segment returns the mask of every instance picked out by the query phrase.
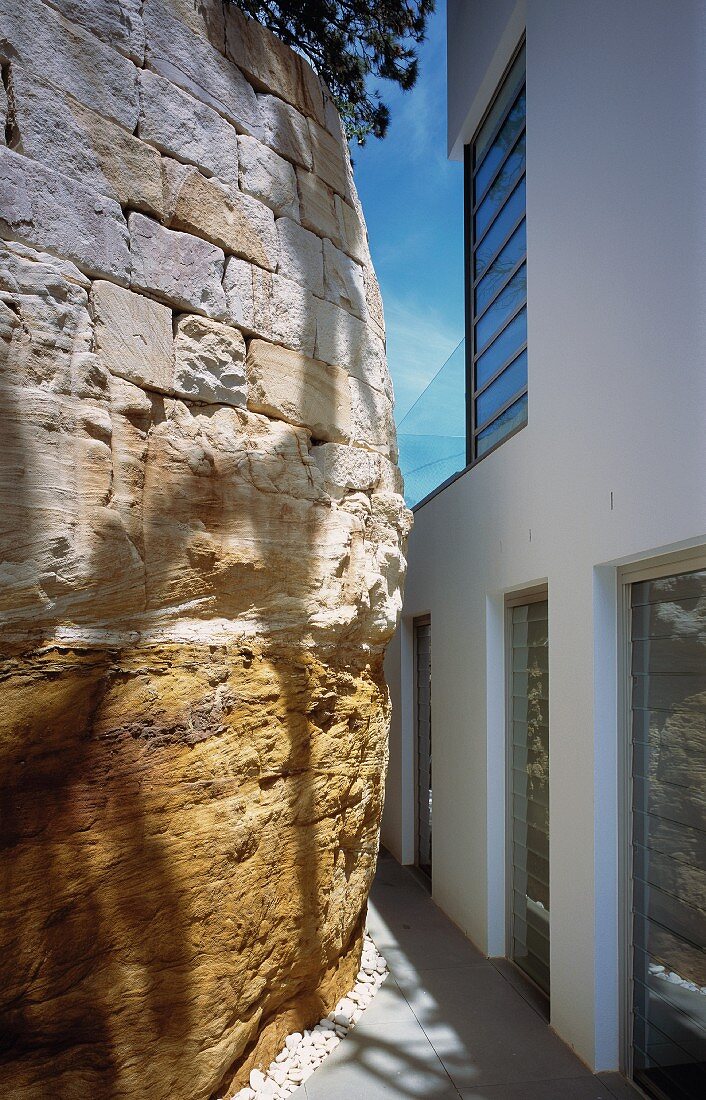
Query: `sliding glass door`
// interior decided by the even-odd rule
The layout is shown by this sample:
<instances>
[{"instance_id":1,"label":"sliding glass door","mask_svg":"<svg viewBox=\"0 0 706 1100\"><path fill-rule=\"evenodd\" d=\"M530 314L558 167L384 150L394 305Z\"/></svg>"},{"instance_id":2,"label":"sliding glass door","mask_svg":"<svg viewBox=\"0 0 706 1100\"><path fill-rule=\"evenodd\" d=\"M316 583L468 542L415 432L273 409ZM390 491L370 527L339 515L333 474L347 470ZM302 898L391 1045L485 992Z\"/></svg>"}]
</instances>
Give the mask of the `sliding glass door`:
<instances>
[{"instance_id":1,"label":"sliding glass door","mask_svg":"<svg viewBox=\"0 0 706 1100\"><path fill-rule=\"evenodd\" d=\"M548 995L550 986L549 945L549 742L548 602L545 598L509 608L509 702L510 720L509 743L510 849L510 952L510 957Z\"/></svg>"},{"instance_id":2,"label":"sliding glass door","mask_svg":"<svg viewBox=\"0 0 706 1100\"><path fill-rule=\"evenodd\" d=\"M699 1100L706 1096L706 570L667 576L630 585L631 767L632 826L630 912L631 936L632 1075L643 1089L660 1100Z\"/></svg>"}]
</instances>

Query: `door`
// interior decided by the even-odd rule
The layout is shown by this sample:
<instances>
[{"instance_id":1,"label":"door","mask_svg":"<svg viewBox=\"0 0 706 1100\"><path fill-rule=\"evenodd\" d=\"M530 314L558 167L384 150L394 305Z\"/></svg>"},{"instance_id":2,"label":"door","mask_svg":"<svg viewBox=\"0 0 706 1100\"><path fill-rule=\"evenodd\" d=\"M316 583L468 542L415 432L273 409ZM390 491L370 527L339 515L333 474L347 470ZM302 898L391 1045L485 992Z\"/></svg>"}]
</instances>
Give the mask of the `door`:
<instances>
[{"instance_id":1,"label":"door","mask_svg":"<svg viewBox=\"0 0 706 1100\"><path fill-rule=\"evenodd\" d=\"M629 590L631 770L631 865L630 869L631 979L631 1056L633 1077L646 1092L660 1100L695 1100L706 1096L706 571L695 571L632 583Z\"/></svg>"},{"instance_id":2,"label":"door","mask_svg":"<svg viewBox=\"0 0 706 1100\"><path fill-rule=\"evenodd\" d=\"M513 606L509 609L509 746L508 750L510 819L509 870L509 956L548 996L550 987L549 804L549 738L548 603L546 597Z\"/></svg>"},{"instance_id":3,"label":"door","mask_svg":"<svg viewBox=\"0 0 706 1100\"><path fill-rule=\"evenodd\" d=\"M417 810L416 833L416 864L430 879L432 856L431 840L432 832L432 758L431 705L431 624L429 616L414 619L416 731L416 790Z\"/></svg>"}]
</instances>

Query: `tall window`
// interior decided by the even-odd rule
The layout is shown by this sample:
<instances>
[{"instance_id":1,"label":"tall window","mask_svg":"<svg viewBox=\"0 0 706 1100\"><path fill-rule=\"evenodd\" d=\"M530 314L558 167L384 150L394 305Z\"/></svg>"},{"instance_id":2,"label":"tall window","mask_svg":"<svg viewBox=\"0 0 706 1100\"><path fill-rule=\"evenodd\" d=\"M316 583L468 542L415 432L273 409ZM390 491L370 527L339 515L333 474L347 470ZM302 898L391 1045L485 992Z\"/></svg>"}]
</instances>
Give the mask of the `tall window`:
<instances>
[{"instance_id":1,"label":"tall window","mask_svg":"<svg viewBox=\"0 0 706 1100\"><path fill-rule=\"evenodd\" d=\"M467 442L469 463L480 459L527 423L527 346L525 180L525 48L523 44L471 143L466 148L467 263L466 268L467 308L467 393L469 424Z\"/></svg>"},{"instance_id":2,"label":"tall window","mask_svg":"<svg viewBox=\"0 0 706 1100\"><path fill-rule=\"evenodd\" d=\"M630 600L632 763L631 937L632 941L632 1072L644 1092L661 1100L701 1100L706 1094L706 570L632 583Z\"/></svg>"}]
</instances>

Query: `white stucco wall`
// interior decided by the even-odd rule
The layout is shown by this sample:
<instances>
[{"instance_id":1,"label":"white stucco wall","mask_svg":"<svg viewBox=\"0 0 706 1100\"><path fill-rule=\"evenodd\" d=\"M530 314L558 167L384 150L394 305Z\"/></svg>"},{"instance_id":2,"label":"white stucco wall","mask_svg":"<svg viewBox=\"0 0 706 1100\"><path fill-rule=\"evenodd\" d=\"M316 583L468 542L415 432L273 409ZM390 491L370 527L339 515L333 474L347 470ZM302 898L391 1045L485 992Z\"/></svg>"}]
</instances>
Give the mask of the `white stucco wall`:
<instances>
[{"instance_id":1,"label":"white stucco wall","mask_svg":"<svg viewBox=\"0 0 706 1100\"><path fill-rule=\"evenodd\" d=\"M450 0L450 147L457 152L470 137L521 33L517 15L526 11L529 426L417 511L411 539L403 627L386 663L396 708L383 840L398 856L412 860L410 627L412 616L432 612L434 821L433 892L440 905L489 954L504 954L504 723L503 610L505 593L547 581L550 628L550 813L552 1024L598 1070L618 1065L617 753L618 749L616 567L624 562L706 542L706 3L698 0L529 0L520 5L490 0Z\"/></svg>"}]
</instances>

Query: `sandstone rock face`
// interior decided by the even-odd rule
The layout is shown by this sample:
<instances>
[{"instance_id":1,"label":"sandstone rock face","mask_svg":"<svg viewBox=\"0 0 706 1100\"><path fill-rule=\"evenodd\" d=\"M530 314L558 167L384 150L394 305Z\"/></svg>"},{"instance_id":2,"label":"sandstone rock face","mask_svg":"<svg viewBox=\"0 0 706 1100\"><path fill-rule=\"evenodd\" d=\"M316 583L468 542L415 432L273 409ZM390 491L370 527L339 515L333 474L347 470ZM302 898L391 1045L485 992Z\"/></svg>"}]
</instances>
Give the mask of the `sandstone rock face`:
<instances>
[{"instance_id":1,"label":"sandstone rock face","mask_svg":"<svg viewBox=\"0 0 706 1100\"><path fill-rule=\"evenodd\" d=\"M0 0L0 135L0 506L0 659L3 681L0 738L0 1088L15 1100L209 1099L235 1093L254 1065L269 1062L287 1032L312 1024L354 983L377 848L389 713L381 661L400 606L408 516L400 494L382 309L345 144L329 96L305 62L222 0Z\"/></svg>"}]
</instances>

